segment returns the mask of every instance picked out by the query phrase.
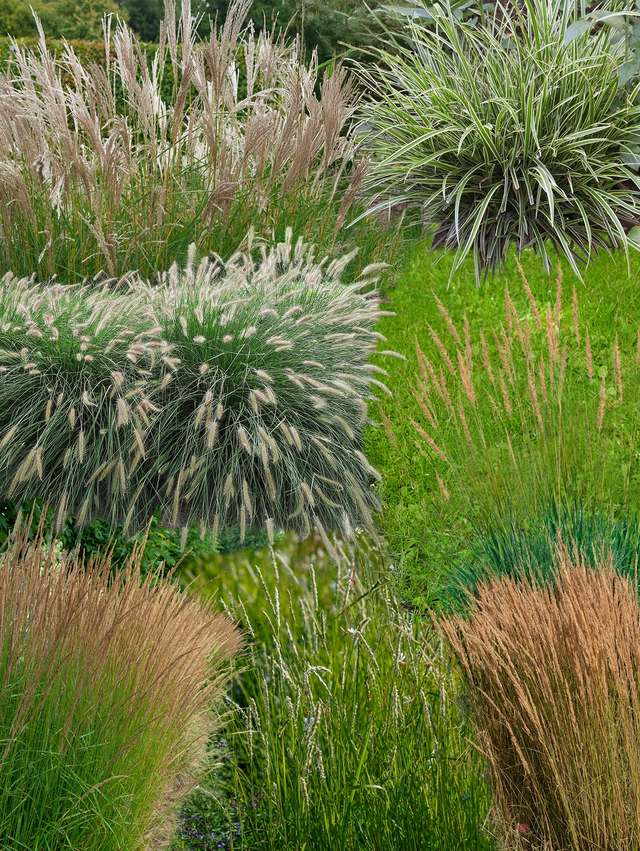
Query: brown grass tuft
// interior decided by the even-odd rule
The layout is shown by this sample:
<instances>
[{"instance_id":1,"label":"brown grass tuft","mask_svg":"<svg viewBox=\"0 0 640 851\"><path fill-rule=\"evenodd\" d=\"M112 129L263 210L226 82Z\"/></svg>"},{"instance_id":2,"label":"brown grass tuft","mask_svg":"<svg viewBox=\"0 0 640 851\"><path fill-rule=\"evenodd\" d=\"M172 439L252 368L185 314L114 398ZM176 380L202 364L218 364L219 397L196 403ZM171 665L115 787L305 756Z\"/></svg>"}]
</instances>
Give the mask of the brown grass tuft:
<instances>
[{"instance_id":1,"label":"brown grass tuft","mask_svg":"<svg viewBox=\"0 0 640 851\"><path fill-rule=\"evenodd\" d=\"M123 571L114 576L109 555L86 565L72 559L57 563L54 546L43 547L42 525L33 543L28 539L28 525L14 536L0 562L0 694L5 711L0 719L0 769L8 781L0 792L0 831L5 838L12 825L6 795L11 777L30 776L32 785L21 804L23 824L47 824L47 814L56 813L55 819L78 820L87 836L106 828L116 836L124 823L126 839L120 848L142 847L143 838L159 847L170 826L167 814L177 799L188 790L213 723L212 704L227 683L222 663L237 653L242 639L232 621L154 574L142 580L140 569L141 546L137 548ZM46 762L44 754L52 753L50 775L31 771L31 761ZM97 806L95 795L78 799L77 789L93 789L100 795ZM92 754L77 756L85 740Z\"/></svg>"},{"instance_id":2,"label":"brown grass tuft","mask_svg":"<svg viewBox=\"0 0 640 851\"><path fill-rule=\"evenodd\" d=\"M526 824L530 829L519 841L522 848L547 847L577 851L631 851L640 847L640 617L636 587L615 574L610 556L601 555L597 569L588 568L582 558L558 542L556 553L557 581L555 589L534 587L507 578L480 586L469 620L458 616L442 623L443 631L462 669L472 697L472 714L482 750L488 758L491 777L506 828Z\"/></svg>"}]
</instances>

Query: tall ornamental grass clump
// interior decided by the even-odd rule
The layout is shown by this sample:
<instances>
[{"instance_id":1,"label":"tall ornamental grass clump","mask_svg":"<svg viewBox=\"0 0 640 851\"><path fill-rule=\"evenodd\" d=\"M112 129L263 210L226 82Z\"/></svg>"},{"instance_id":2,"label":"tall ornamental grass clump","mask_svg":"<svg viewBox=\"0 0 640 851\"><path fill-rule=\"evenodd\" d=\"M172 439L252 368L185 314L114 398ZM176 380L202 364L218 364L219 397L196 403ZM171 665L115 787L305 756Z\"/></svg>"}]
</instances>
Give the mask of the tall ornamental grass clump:
<instances>
[{"instance_id":1,"label":"tall ornamental grass clump","mask_svg":"<svg viewBox=\"0 0 640 851\"><path fill-rule=\"evenodd\" d=\"M382 314L376 296L361 293L372 283L369 277L346 286L339 277L350 257L318 263L302 242L293 246L289 239L257 260L239 253L226 264L207 257L196 268L191 260L183 272L175 266L154 286L133 276L97 287L34 283L5 276L0 293L0 496L18 502L38 496L50 500L55 512L54 527L61 528L67 515L75 516L78 528L99 517L132 533L144 527L157 511L164 525L187 527L197 521L215 537L219 528L239 523L242 538L248 525L264 527L272 540L276 528L291 529L306 537L314 530L332 547L325 532L338 529L348 534L360 523L373 530L372 512L379 506L369 484L377 474L362 452L362 432L367 419L367 401L380 383L373 375L384 371L368 362L381 334L372 329Z\"/></svg>"},{"instance_id":2,"label":"tall ornamental grass clump","mask_svg":"<svg viewBox=\"0 0 640 851\"><path fill-rule=\"evenodd\" d=\"M490 768L492 784L506 825L520 838L519 847L611 851L632 851L640 841L640 622L636 584L617 575L610 560L602 556L597 567L587 566L579 555L560 544L556 553L559 581L555 590L538 588L507 578L482 584L467 620L461 617L443 622L443 630L463 670L471 701L471 715Z\"/></svg>"},{"instance_id":3,"label":"tall ornamental grass clump","mask_svg":"<svg viewBox=\"0 0 640 851\"><path fill-rule=\"evenodd\" d=\"M474 258L477 278L502 268L511 249L534 248L549 270L552 250L566 256L575 272L601 250L628 249L625 227L638 222L637 144L640 107L636 104L638 91L620 92L618 69L623 44L615 41L613 29L604 26L594 38L586 34L565 43L565 33L575 6L555 0L528 0L521 6L499 3L478 22L464 19L448 8L430 8L430 21L410 18L405 36L393 38L393 51L374 49L375 66L360 66L361 77L371 93L360 112L367 131L365 146L372 163L363 185L376 210L403 203L418 206L433 237L432 247L455 250L452 275L470 252Z\"/></svg>"},{"instance_id":4,"label":"tall ornamental grass clump","mask_svg":"<svg viewBox=\"0 0 640 851\"><path fill-rule=\"evenodd\" d=\"M553 576L552 544L558 532L588 554L601 539L609 546L622 573L633 571L640 502L638 455L638 418L640 387L640 337L598 334L597 345L592 343L588 327L581 322L576 291L568 298L558 274L554 304L538 305L524 276L521 290L504 288L504 318L498 329L472 329L466 316L456 326L442 303L437 301L447 330L442 334L431 328L430 339L417 345L420 372L416 377L415 396L421 412L416 425L419 449L427 456L432 516L427 532L433 539L434 564L439 564L434 579L443 598L462 603L461 588L471 588L489 575L535 573L546 581Z\"/></svg>"},{"instance_id":5,"label":"tall ornamental grass clump","mask_svg":"<svg viewBox=\"0 0 640 851\"><path fill-rule=\"evenodd\" d=\"M205 593L221 600L241 622L250 640L247 664L230 691L228 723L221 730L213 753L222 766L183 807L176 848L200 851L213 848L282 851L353 851L360 849L411 851L471 849L489 851L494 845L483 827L491 804L477 754L465 738L470 731L456 676L452 674L435 631L401 607L391 591L387 568L379 550L362 534L353 557L340 548L338 570L318 540L295 544L288 537L276 549L273 562L268 552L235 558L220 556L197 575Z\"/></svg>"},{"instance_id":6,"label":"tall ornamental grass clump","mask_svg":"<svg viewBox=\"0 0 640 851\"><path fill-rule=\"evenodd\" d=\"M306 66L299 42L286 43L263 32L258 36L243 25L251 0L233 2L223 27L202 41L195 35L189 1L182 4L182 19L177 25L174 3L168 2L157 51L151 60L134 35L121 23L105 32L106 69L93 64L84 67L69 44L56 57L48 52L43 37L38 52L14 44L12 61L0 76L0 271L43 279L56 274L62 282L76 282L105 270L116 278L135 268L147 278L177 262L184 262L191 242L203 253L213 250L226 257L237 251L251 225L267 242L282 240L287 226L328 248L349 213L366 167L348 126L356 104L355 85L339 65L320 74L315 58ZM375 233L383 247L368 246L374 254L390 244L379 228Z\"/></svg>"},{"instance_id":7,"label":"tall ornamental grass clump","mask_svg":"<svg viewBox=\"0 0 640 851\"><path fill-rule=\"evenodd\" d=\"M0 563L0 834L2 847L16 849L82 848L91 851L136 851L161 845L171 835L173 802L187 791L212 723L212 702L218 698L226 680L224 662L240 649L240 635L230 620L151 574L142 583L139 569L140 547L114 580L109 556L86 564L58 558L54 548L44 549L41 533L30 543L25 529L12 540Z\"/></svg>"}]
</instances>

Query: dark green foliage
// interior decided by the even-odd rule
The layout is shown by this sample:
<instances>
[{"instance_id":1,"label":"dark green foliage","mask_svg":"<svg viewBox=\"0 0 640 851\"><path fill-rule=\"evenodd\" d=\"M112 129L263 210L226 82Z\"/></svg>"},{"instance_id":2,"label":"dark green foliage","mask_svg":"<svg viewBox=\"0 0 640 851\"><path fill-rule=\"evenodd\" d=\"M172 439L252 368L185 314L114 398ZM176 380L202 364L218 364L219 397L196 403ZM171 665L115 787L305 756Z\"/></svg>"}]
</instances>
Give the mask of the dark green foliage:
<instances>
[{"instance_id":1,"label":"dark green foliage","mask_svg":"<svg viewBox=\"0 0 640 851\"><path fill-rule=\"evenodd\" d=\"M256 31L284 33L287 39L299 37L303 40L307 61L315 50L321 65L337 56L353 53L371 44L372 32L376 24L363 0L257 0L252 5L248 18ZM217 18L219 24L225 21L230 4L229 0L201 0L192 4L193 13L203 16L199 31L204 35L208 33L210 22Z\"/></svg>"},{"instance_id":2,"label":"dark green foliage","mask_svg":"<svg viewBox=\"0 0 640 851\"><path fill-rule=\"evenodd\" d=\"M159 37L160 25L165 13L163 0L122 0L121 4L128 13L128 22L130 27L139 37L143 42L157 42Z\"/></svg>"},{"instance_id":3,"label":"dark green foliage","mask_svg":"<svg viewBox=\"0 0 640 851\"><path fill-rule=\"evenodd\" d=\"M0 0L0 36L10 35L15 38L38 36L38 31L33 12L40 19L45 35L55 39L82 40L101 40L103 36L103 16L111 14L124 20L128 19L127 11L112 0L30 0Z\"/></svg>"},{"instance_id":4,"label":"dark green foliage","mask_svg":"<svg viewBox=\"0 0 640 851\"><path fill-rule=\"evenodd\" d=\"M12 34L17 37L34 34L37 32L34 19L27 3L20 0L0 0L0 35Z\"/></svg>"},{"instance_id":5,"label":"dark green foliage","mask_svg":"<svg viewBox=\"0 0 640 851\"><path fill-rule=\"evenodd\" d=\"M216 544L216 552L221 553L230 553L242 550L261 550L266 548L270 545L268 535L264 530L251 528L247 529L243 539L241 534L241 530L239 526L234 526L220 531ZM277 543L282 539L282 532L276 532L274 536L274 542Z\"/></svg>"},{"instance_id":6,"label":"dark green foliage","mask_svg":"<svg viewBox=\"0 0 640 851\"><path fill-rule=\"evenodd\" d=\"M562 541L571 553L578 552L588 565L597 566L604 562L603 553L611 556L614 571L633 582L637 582L638 555L640 551L640 518L635 514L617 517L584 509L581 505L552 504L535 516L518 518L502 524L486 522L474 530L473 538L468 554L452 553L448 567L441 577L442 588L435 606L445 611L466 609L480 584L505 577L526 581L535 586L553 586L557 578L557 545Z\"/></svg>"},{"instance_id":7,"label":"dark green foliage","mask_svg":"<svg viewBox=\"0 0 640 851\"><path fill-rule=\"evenodd\" d=\"M121 569L133 553L134 548L146 539L144 549L140 557L140 571L143 578L161 569L165 576L175 568L178 563L189 564L194 559L207 559L219 549L209 532L201 539L199 529L191 528L183 542L181 532L161 526L158 517L154 515L145 531L133 539L124 535L122 525L114 528L105 520L94 520L78 531L75 525L75 517L69 517L57 537L63 550L76 552L79 559L87 562L93 556L99 559L109 551L111 555L111 564L115 571ZM4 545L9 534L18 522L26 522L27 518L31 518L30 537L35 538L42 519L45 538L51 537L54 514L52 509L48 510L46 518L42 518L43 506L40 499L25 502L19 510L12 501L5 501L0 507L0 548ZM247 546L260 543L267 536L262 533L252 538L247 535ZM224 539L226 548L233 549L236 541L232 533L231 540Z\"/></svg>"}]
</instances>

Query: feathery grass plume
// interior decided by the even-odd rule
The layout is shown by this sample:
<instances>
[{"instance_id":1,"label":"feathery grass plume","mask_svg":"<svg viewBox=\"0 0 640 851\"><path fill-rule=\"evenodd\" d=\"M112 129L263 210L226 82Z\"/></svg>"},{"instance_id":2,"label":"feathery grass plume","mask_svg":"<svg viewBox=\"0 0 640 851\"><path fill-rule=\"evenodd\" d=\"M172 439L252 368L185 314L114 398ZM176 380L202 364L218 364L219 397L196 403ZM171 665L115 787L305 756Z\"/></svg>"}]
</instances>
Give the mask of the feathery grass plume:
<instances>
[{"instance_id":1,"label":"feathery grass plume","mask_svg":"<svg viewBox=\"0 0 640 851\"><path fill-rule=\"evenodd\" d=\"M584 516L609 525L633 520L640 512L639 426L640 384L635 364L636 344L612 333L608 346L601 340L592 352L588 326L576 335L577 300L570 294L572 309L563 310L561 281L557 282L555 305L539 310L529 287L510 287L504 304L512 319L512 332L501 322L499 332L470 328L471 346L482 352L482 359L469 365L466 342L445 347L432 328L418 347L420 373L416 376L415 397L424 418L416 411L415 423L420 443L432 465L427 527L434 588L450 601L460 605L464 591L500 567L499 551L512 552L512 541L546 528L545 516L557 516L557 522L571 537L571 524ZM453 375L446 364L458 360L459 368ZM546 314L546 322L535 319ZM445 489L450 498L442 500Z\"/></svg>"},{"instance_id":2,"label":"feathery grass plume","mask_svg":"<svg viewBox=\"0 0 640 851\"><path fill-rule=\"evenodd\" d=\"M227 679L225 662L239 650L242 640L232 621L152 573L142 582L139 566L142 550L139 546L117 578L113 578L110 555L87 564L58 556L55 546L43 547L42 525L32 542L26 526L16 532L0 562L0 671L2 714L0 721L0 833L5 847L66 847L124 851L163 846L173 828L171 809L193 784L213 722L212 702L218 699Z\"/></svg>"},{"instance_id":3,"label":"feathery grass plume","mask_svg":"<svg viewBox=\"0 0 640 851\"><path fill-rule=\"evenodd\" d=\"M417 14L408 16L405 33L387 33L391 49L371 49L372 63L359 65L360 76L371 94L361 109L365 151L371 160L362 188L373 204L365 215L400 204L419 206L426 228L433 233L432 247L455 250L452 277L469 253L473 255L477 279L502 269L510 250L530 247L540 255L547 271L551 269L553 251L566 256L575 273L602 250L629 249L625 226L638 221L640 179L632 164L638 118L637 88L627 97L619 97L618 48L613 28L603 27L595 38L586 33L570 41L564 38L575 7L560 0L527 0L521 5L497 2L477 26L477 18L465 19L454 6L429 6L427 21Z\"/></svg>"},{"instance_id":4,"label":"feathery grass plume","mask_svg":"<svg viewBox=\"0 0 640 851\"><path fill-rule=\"evenodd\" d=\"M435 632L405 609L394 596L385 559L366 534L360 534L350 557L343 542L337 541L338 567L319 538L296 544L289 535L273 550L232 557L218 556L194 574L204 593L220 599L231 611L242 612L243 623L252 637L248 660L229 693L227 726L219 733L227 767L192 795L182 812L180 835L187 841L191 832L206 836L209 845L222 845L228 832L240 832L242 847L338 849L356 848L360 844L381 851L416 851L427 848L490 850L494 846L482 828L488 807L487 786L476 770L481 762L464 737L468 729L467 711L458 699L457 683ZM226 812L217 804L214 822L206 803L214 793L216 802L228 802Z\"/></svg>"},{"instance_id":5,"label":"feathery grass plume","mask_svg":"<svg viewBox=\"0 0 640 851\"><path fill-rule=\"evenodd\" d=\"M636 849L640 840L640 622L637 583L619 576L602 550L595 566L559 542L555 554L558 581L553 587L506 578L481 585L468 618L458 617L442 622L442 629L464 673L471 703L471 715L483 752L487 756L493 788L506 826L528 825L527 846L577 849Z\"/></svg>"},{"instance_id":6,"label":"feathery grass plume","mask_svg":"<svg viewBox=\"0 0 640 851\"><path fill-rule=\"evenodd\" d=\"M383 384L372 377L368 358L377 349L376 321L385 314L369 291L375 279L369 275L347 286L340 278L351 257L319 263L304 242L293 244L290 232L285 241L256 259L239 252L226 263L211 257L180 271L175 265L153 285L134 276L99 287L35 284L5 276L0 294L0 387L0 494L18 502L38 496L52 500L59 527L70 514L83 523L98 517L136 532L158 511L164 524L180 527L201 521L206 527L272 523L308 535L317 521L327 530L348 530L363 523L373 532L372 514L379 507L369 483L377 474L362 453L367 402ZM326 500L308 498L320 476ZM30 329L42 329L42 336L28 335ZM43 313L54 318L47 327Z\"/></svg>"},{"instance_id":7,"label":"feathery grass plume","mask_svg":"<svg viewBox=\"0 0 640 851\"><path fill-rule=\"evenodd\" d=\"M341 237L336 224L354 219L352 209L365 166L350 125L357 99L356 85L339 64L320 72L315 55L306 66L301 42L281 39L243 24L251 0L233 0L224 25L203 40L196 37L187 0L177 22L174 2L167 2L161 40L149 63L146 50L121 21L106 39L107 69L82 66L70 44L54 58L43 40L35 52L14 41L11 66L0 75L0 203L4 211L0 224L0 269L23 277L35 273L40 280L56 274L64 282L77 282L106 270L113 277L135 268L146 277L185 259L193 241L202 254L214 249L226 258L238 249L251 226L259 239L282 240L287 225L330 250ZM351 232L365 248L357 262L385 258L398 234L372 223Z\"/></svg>"}]
</instances>

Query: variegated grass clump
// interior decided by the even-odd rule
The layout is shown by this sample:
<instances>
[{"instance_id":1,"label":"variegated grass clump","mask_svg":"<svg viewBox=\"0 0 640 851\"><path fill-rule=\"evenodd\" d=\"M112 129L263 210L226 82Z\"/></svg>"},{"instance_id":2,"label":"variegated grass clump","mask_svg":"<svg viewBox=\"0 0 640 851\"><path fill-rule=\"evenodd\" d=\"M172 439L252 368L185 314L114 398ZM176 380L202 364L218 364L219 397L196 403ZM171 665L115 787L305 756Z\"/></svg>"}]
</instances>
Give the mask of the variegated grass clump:
<instances>
[{"instance_id":1,"label":"variegated grass clump","mask_svg":"<svg viewBox=\"0 0 640 851\"><path fill-rule=\"evenodd\" d=\"M110 556L84 563L67 558L60 561L55 546L43 547L43 525L32 542L26 526L14 537L0 561L0 814L0 832L3 848L82 848L88 851L133 851L163 847L172 829L171 811L174 803L192 787L214 719L212 705L227 682L223 663L238 652L242 640L233 622L154 574L141 581L139 546L116 579L112 573Z\"/></svg>"},{"instance_id":2,"label":"variegated grass clump","mask_svg":"<svg viewBox=\"0 0 640 851\"><path fill-rule=\"evenodd\" d=\"M534 587L508 577L481 585L469 618L458 617L443 623L444 631L463 670L471 701L471 715L482 749L488 758L492 783L505 822L519 838L518 848L632 850L640 843L640 628L636 581L619 577L601 549L598 566L588 566L580 554L559 543L554 552L559 581L555 589Z\"/></svg>"},{"instance_id":3,"label":"variegated grass clump","mask_svg":"<svg viewBox=\"0 0 640 851\"><path fill-rule=\"evenodd\" d=\"M196 270L192 256L184 272L173 266L156 287L133 276L97 287L38 284L5 276L0 296L0 494L17 502L39 496L51 500L57 528L72 514L80 527L97 516L124 525L126 533L141 529L157 510L166 526L199 524L214 531L231 524L264 526L272 540L275 528L291 529L306 537L315 530L331 548L327 533L335 529L347 534L359 523L374 531L372 514L379 505L369 485L376 473L363 454L362 431L367 419L367 401L375 387L385 387L374 376L383 369L368 363L381 335L372 329L383 314L375 297L361 293L373 283L370 276L344 286L339 277L350 257L318 263L303 242L293 246L291 237L256 261L247 254L236 254L226 265L217 258L204 258Z\"/></svg>"},{"instance_id":4,"label":"variegated grass clump","mask_svg":"<svg viewBox=\"0 0 640 851\"><path fill-rule=\"evenodd\" d=\"M363 187L374 205L369 212L403 204L420 208L425 227L433 234L432 248L453 250L452 276L470 254L473 258L477 279L503 271L511 249L533 248L549 272L554 254L564 255L576 274L603 251L629 250L626 229L638 221L640 181L637 174L638 89L621 94L618 70L624 50L612 27L603 27L595 37L564 38L575 13L575 5L557 0L527 0L520 4L498 2L480 11L481 25L472 10L464 17L457 8L430 3L425 20L421 2L400 37L387 30L389 49L373 48L369 65L359 64L360 74L370 94L361 111L371 165Z\"/></svg>"},{"instance_id":5,"label":"variegated grass clump","mask_svg":"<svg viewBox=\"0 0 640 851\"><path fill-rule=\"evenodd\" d=\"M299 42L285 42L265 32L257 36L244 23L251 0L234 0L223 25L204 40L195 35L189 0L182 4L181 19L176 21L175 3L167 1L158 48L151 60L129 29L123 23L105 29L106 68L83 67L70 44L57 57L49 53L43 39L36 53L15 42L10 65L0 76L0 271L44 279L55 274L64 282L76 282L105 270L116 277L136 268L146 278L186 258L188 246L194 241L201 254L213 250L226 257L237 251L251 225L264 240L283 239L286 225L330 246L346 218L366 170L348 126L357 102L356 88L339 65L320 74L316 56L306 65Z\"/></svg>"},{"instance_id":6,"label":"variegated grass clump","mask_svg":"<svg viewBox=\"0 0 640 851\"><path fill-rule=\"evenodd\" d=\"M584 539L589 538L607 516L614 522L636 514L640 503L638 437L640 390L640 340L619 339L617 334L593 344L588 329L580 320L576 290L567 298L559 271L554 304L538 305L524 276L520 292L506 286L504 294L505 314L499 328L472 331L466 316L457 326L442 303L437 302L443 319L444 335L431 328L431 340L417 344L420 372L416 377L415 395L424 416L414 424L420 436L419 448L432 462L434 513L443 512L449 519L449 541L441 545L466 558L481 536L491 535L501 546L513 531L516 538L530 521L541 528L550 516L554 524L569 530L574 522L593 527ZM467 564L461 571L477 579L485 568ZM506 550L497 560L506 569ZM460 515L470 521L461 527ZM450 563L444 572L450 576Z\"/></svg>"}]
</instances>

